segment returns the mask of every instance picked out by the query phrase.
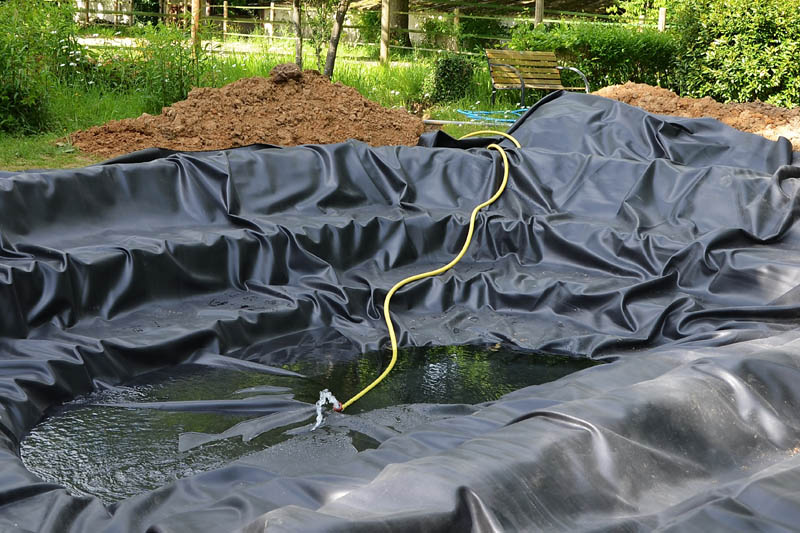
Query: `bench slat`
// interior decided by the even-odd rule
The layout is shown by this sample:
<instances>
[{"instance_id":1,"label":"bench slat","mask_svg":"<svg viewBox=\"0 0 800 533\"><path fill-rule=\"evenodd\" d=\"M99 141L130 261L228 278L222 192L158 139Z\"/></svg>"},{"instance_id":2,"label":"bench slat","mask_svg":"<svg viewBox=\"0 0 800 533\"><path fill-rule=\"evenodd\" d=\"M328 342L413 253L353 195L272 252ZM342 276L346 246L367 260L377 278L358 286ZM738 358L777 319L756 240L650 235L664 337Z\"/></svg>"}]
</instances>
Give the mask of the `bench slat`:
<instances>
[{"instance_id":1,"label":"bench slat","mask_svg":"<svg viewBox=\"0 0 800 533\"><path fill-rule=\"evenodd\" d=\"M554 58L548 59L540 58L542 59L520 59L522 60L511 58L490 58L490 63L502 63L514 65L520 64L525 65L552 65L554 66L558 64Z\"/></svg>"},{"instance_id":2,"label":"bench slat","mask_svg":"<svg viewBox=\"0 0 800 533\"><path fill-rule=\"evenodd\" d=\"M559 84L563 82L557 78L523 78L525 85L529 85L538 83L541 84ZM501 84L510 85L515 85L519 86L519 78L509 77L505 77L503 78L495 79L494 82L495 85Z\"/></svg>"},{"instance_id":3,"label":"bench slat","mask_svg":"<svg viewBox=\"0 0 800 533\"><path fill-rule=\"evenodd\" d=\"M522 76L522 79L527 83L540 81L545 83L554 82L561 82L561 78L557 76ZM518 83L520 78L515 75L502 75L493 77L494 83Z\"/></svg>"},{"instance_id":4,"label":"bench slat","mask_svg":"<svg viewBox=\"0 0 800 533\"><path fill-rule=\"evenodd\" d=\"M537 83L533 84L526 83L526 89L532 88L549 89L561 89L565 87L561 84L553 83L541 84ZM519 83L514 84L497 84L495 88L506 89L519 89L520 87Z\"/></svg>"},{"instance_id":5,"label":"bench slat","mask_svg":"<svg viewBox=\"0 0 800 533\"><path fill-rule=\"evenodd\" d=\"M560 71L553 69L518 69L519 74L525 77L555 77L560 78ZM512 75L517 77L517 72L510 68L504 67L498 67L493 69L492 76L494 77Z\"/></svg>"},{"instance_id":6,"label":"bench slat","mask_svg":"<svg viewBox=\"0 0 800 533\"><path fill-rule=\"evenodd\" d=\"M508 63L506 67L506 63L502 65L494 64L491 65L492 70L514 70L509 68L509 66L516 68L517 70L534 72L541 71L554 72L558 72L556 65L544 64L525 65L513 64Z\"/></svg>"},{"instance_id":7,"label":"bench slat","mask_svg":"<svg viewBox=\"0 0 800 533\"><path fill-rule=\"evenodd\" d=\"M507 57L522 58L529 57L527 58L540 57L555 57L555 53L551 51L526 51L504 50L486 50L487 57Z\"/></svg>"}]
</instances>

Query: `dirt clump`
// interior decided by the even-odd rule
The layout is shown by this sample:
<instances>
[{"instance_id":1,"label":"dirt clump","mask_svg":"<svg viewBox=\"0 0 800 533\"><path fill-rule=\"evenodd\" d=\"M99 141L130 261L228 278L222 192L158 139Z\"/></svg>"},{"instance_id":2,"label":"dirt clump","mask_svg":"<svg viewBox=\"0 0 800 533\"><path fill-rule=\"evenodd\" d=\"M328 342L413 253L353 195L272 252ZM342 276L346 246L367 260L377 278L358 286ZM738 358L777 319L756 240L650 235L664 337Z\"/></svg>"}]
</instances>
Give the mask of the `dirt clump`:
<instances>
[{"instance_id":1,"label":"dirt clump","mask_svg":"<svg viewBox=\"0 0 800 533\"><path fill-rule=\"evenodd\" d=\"M274 68L270 79L257 77L242 79L221 88L196 88L190 92L187 99L165 108L156 116L145 114L137 118L114 121L72 134L71 143L82 151L105 157L110 157L150 147L157 147L184 151L217 150L258 143L286 146L305 144L325 144L357 139L373 145L414 145L423 131L423 121L402 109L388 109L364 98L354 89L329 80L315 71L301 71L294 65L280 65Z\"/></svg>"},{"instance_id":2,"label":"dirt clump","mask_svg":"<svg viewBox=\"0 0 800 533\"><path fill-rule=\"evenodd\" d=\"M800 108L789 109L773 106L762 102L742 103L720 103L708 97L698 99L681 97L667 89L629 82L622 85L614 85L598 90L594 94L614 99L632 105L640 107L651 113L693 118L711 117L740 130L761 135L769 139L776 140L780 135L786 138L792 143L794 151L800 151Z\"/></svg>"},{"instance_id":3,"label":"dirt clump","mask_svg":"<svg viewBox=\"0 0 800 533\"><path fill-rule=\"evenodd\" d=\"M288 63L275 66L270 73L270 79L276 83L282 83L290 80L300 80L302 77L302 71L295 63Z\"/></svg>"}]
</instances>

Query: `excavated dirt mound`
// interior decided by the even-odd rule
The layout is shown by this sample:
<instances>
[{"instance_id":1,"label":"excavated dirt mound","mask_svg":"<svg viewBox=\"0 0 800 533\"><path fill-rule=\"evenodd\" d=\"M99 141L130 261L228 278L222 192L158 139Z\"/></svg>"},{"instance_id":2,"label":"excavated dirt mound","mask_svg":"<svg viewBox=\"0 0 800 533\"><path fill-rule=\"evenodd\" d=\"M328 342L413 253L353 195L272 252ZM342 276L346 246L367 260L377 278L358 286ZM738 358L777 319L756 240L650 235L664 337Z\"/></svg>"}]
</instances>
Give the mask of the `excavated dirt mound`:
<instances>
[{"instance_id":1,"label":"excavated dirt mound","mask_svg":"<svg viewBox=\"0 0 800 533\"><path fill-rule=\"evenodd\" d=\"M240 80L220 88L197 88L192 90L187 99L165 108L159 116L144 114L138 118L116 121L74 133L71 137L72 143L81 150L103 157L110 157L150 147L192 151L224 149L258 143L286 146L304 144L325 144L357 139L373 145L415 145L423 129L422 120L401 109L387 109L362 97L355 89L330 81L315 71L300 72L294 65L278 65L269 79L255 77Z\"/></svg>"},{"instance_id":2,"label":"excavated dirt mound","mask_svg":"<svg viewBox=\"0 0 800 533\"><path fill-rule=\"evenodd\" d=\"M623 85L610 86L599 90L595 94L640 107L652 113L694 118L709 117L717 119L737 129L757 134L773 140L783 136L791 141L795 151L800 151L800 108L788 109L774 106L760 102L748 103L734 103L722 104L708 97L699 99L681 97L669 90L642 84L628 82Z\"/></svg>"}]
</instances>

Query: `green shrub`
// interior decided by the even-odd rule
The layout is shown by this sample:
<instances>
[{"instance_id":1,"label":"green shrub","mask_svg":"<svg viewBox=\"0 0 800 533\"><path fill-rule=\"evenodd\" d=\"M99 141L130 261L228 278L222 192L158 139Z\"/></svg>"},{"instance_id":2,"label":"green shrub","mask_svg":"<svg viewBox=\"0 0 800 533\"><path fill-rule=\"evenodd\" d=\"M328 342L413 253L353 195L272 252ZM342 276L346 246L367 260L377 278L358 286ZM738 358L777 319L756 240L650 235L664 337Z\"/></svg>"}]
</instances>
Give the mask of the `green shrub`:
<instances>
[{"instance_id":1,"label":"green shrub","mask_svg":"<svg viewBox=\"0 0 800 533\"><path fill-rule=\"evenodd\" d=\"M563 23L556 25L541 25L535 29L532 24L521 24L515 27L512 33L511 49L520 50L552 50L567 65L576 67L585 73L593 90L606 86L630 81L671 87L676 85L677 61L679 42L671 32L659 32L646 28L641 31L621 24L580 24L570 25ZM570 84L578 82L570 80Z\"/></svg>"},{"instance_id":2,"label":"green shrub","mask_svg":"<svg viewBox=\"0 0 800 533\"><path fill-rule=\"evenodd\" d=\"M676 24L683 48L681 89L684 94L698 97L709 96L720 101L751 101L757 99L781 106L800 106L800 0L729 0L725 2L705 0L680 0L677 11Z\"/></svg>"},{"instance_id":3,"label":"green shrub","mask_svg":"<svg viewBox=\"0 0 800 533\"><path fill-rule=\"evenodd\" d=\"M458 100L464 97L473 78L474 68L473 62L463 56L452 54L442 54L436 59L433 69L425 80L423 87L424 92L431 102L448 102Z\"/></svg>"},{"instance_id":4,"label":"green shrub","mask_svg":"<svg viewBox=\"0 0 800 533\"><path fill-rule=\"evenodd\" d=\"M459 22L457 37L459 46L461 50L466 51L482 50L485 48L494 48L500 46L501 42L499 39L508 38L511 32L510 28L506 26L497 18L471 18L462 16ZM484 37L495 37L498 39L487 39Z\"/></svg>"},{"instance_id":5,"label":"green shrub","mask_svg":"<svg viewBox=\"0 0 800 533\"><path fill-rule=\"evenodd\" d=\"M147 13L161 13L161 6L159 0L133 0L133 11ZM135 15L133 20L137 23L152 24L157 24L160 18L156 16Z\"/></svg>"},{"instance_id":6,"label":"green shrub","mask_svg":"<svg viewBox=\"0 0 800 533\"><path fill-rule=\"evenodd\" d=\"M615 4L605 9L609 13L618 16L620 21L638 22L640 16L644 14L646 23L655 24L658 19L659 8L670 8L674 4L674 0L617 0Z\"/></svg>"},{"instance_id":7,"label":"green shrub","mask_svg":"<svg viewBox=\"0 0 800 533\"><path fill-rule=\"evenodd\" d=\"M337 0L306 0L303 11L304 23L305 27L308 32L308 40L311 44L314 51L317 69L322 71L324 67L324 63L322 57L322 52L329 42Z\"/></svg>"},{"instance_id":8,"label":"green shrub","mask_svg":"<svg viewBox=\"0 0 800 533\"><path fill-rule=\"evenodd\" d=\"M423 43L424 47L435 49L450 49L457 34L457 29L450 18L439 16L437 17L430 17L426 18L422 25L422 31L424 32Z\"/></svg>"},{"instance_id":9,"label":"green shrub","mask_svg":"<svg viewBox=\"0 0 800 533\"><path fill-rule=\"evenodd\" d=\"M163 107L184 99L193 87L213 85L217 71L212 56L203 48L199 49L196 58L187 30L174 26L147 26L142 38L137 39L137 48L129 48L115 58L104 58L97 70L103 69L105 76L103 82L112 87L139 92L145 96L149 113L159 113Z\"/></svg>"},{"instance_id":10,"label":"green shrub","mask_svg":"<svg viewBox=\"0 0 800 533\"><path fill-rule=\"evenodd\" d=\"M381 28L381 13L379 10L359 11L354 17L354 25L358 26L358 34L360 42L374 44L380 42Z\"/></svg>"},{"instance_id":11,"label":"green shrub","mask_svg":"<svg viewBox=\"0 0 800 533\"><path fill-rule=\"evenodd\" d=\"M69 6L60 7L54 3L41 0L8 0L0 4L0 130L12 132L33 132L45 129L49 114L47 96L48 90L61 81L74 82L85 79L86 71L90 64L86 51L77 42Z\"/></svg>"}]
</instances>

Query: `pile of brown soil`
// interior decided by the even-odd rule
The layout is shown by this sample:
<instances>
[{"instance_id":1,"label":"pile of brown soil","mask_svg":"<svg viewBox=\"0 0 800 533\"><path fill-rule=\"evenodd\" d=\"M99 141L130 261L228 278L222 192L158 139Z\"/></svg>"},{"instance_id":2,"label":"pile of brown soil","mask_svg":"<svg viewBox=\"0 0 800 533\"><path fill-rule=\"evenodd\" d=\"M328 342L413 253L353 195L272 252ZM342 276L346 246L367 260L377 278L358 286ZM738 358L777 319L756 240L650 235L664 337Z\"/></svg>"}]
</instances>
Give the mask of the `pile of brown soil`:
<instances>
[{"instance_id":1,"label":"pile of brown soil","mask_svg":"<svg viewBox=\"0 0 800 533\"><path fill-rule=\"evenodd\" d=\"M623 85L610 86L593 93L642 108L652 113L694 118L711 117L740 130L757 134L776 141L779 136L785 137L791 141L795 151L800 151L800 108L788 109L774 106L760 102L722 104L708 97L699 99L681 97L669 90L642 84L628 82Z\"/></svg>"},{"instance_id":2,"label":"pile of brown soil","mask_svg":"<svg viewBox=\"0 0 800 533\"><path fill-rule=\"evenodd\" d=\"M116 121L74 133L70 141L82 151L105 157L110 157L150 147L189 151L222 149L258 143L286 146L304 144L325 144L357 139L373 145L415 145L423 129L422 120L401 109L387 109L362 97L355 89L331 81L314 71L300 72L295 65L278 65L268 79L255 77L240 80L220 88L197 88L192 90L187 99L165 108L159 116L144 114L138 118Z\"/></svg>"}]
</instances>

